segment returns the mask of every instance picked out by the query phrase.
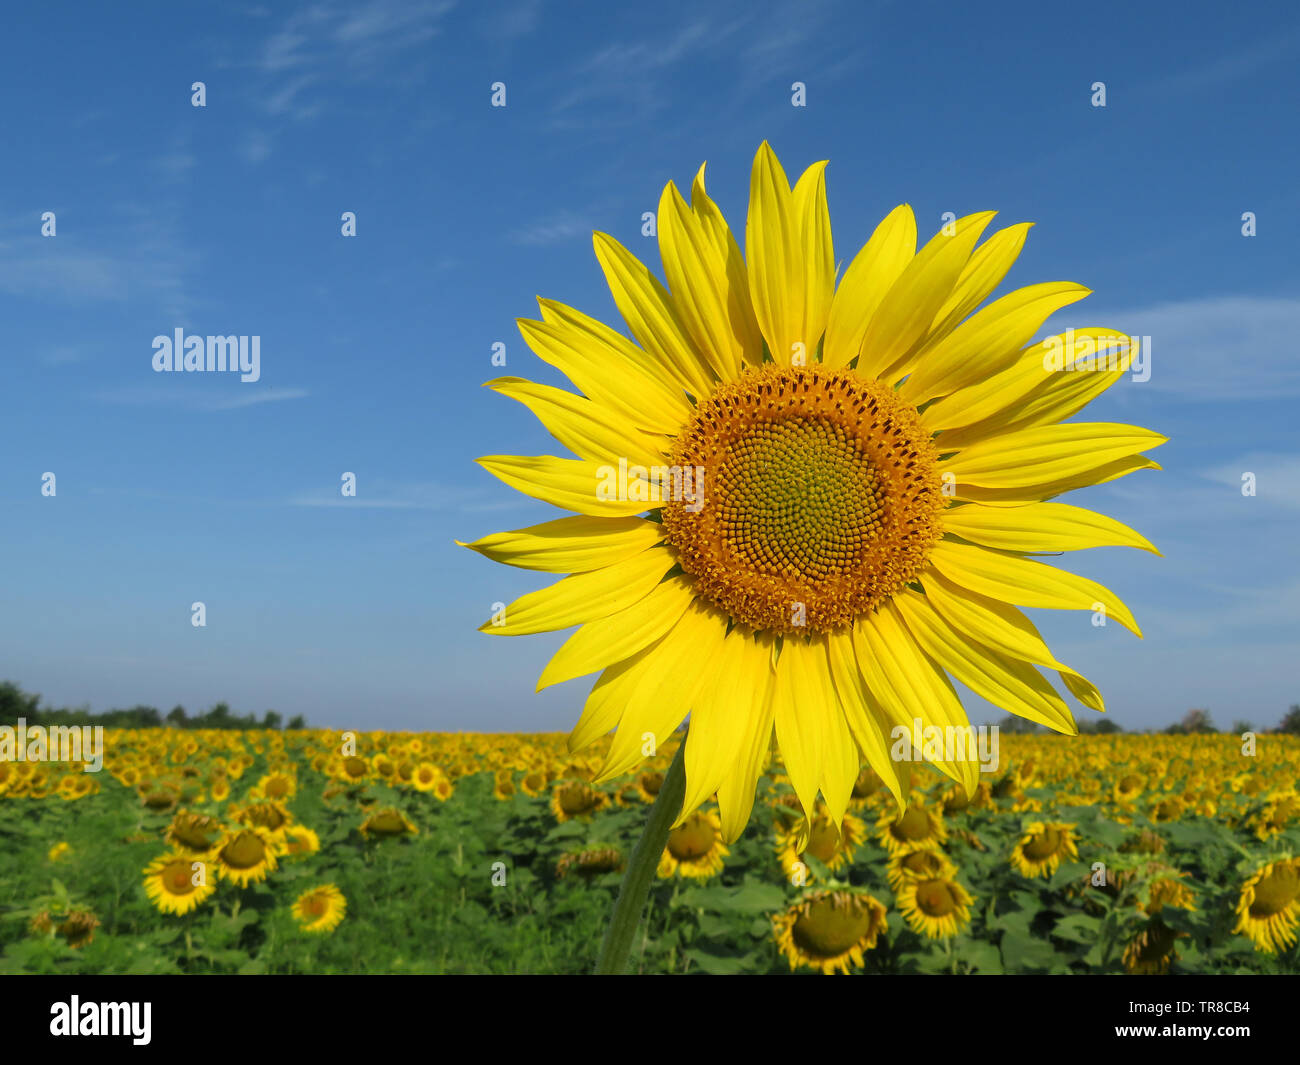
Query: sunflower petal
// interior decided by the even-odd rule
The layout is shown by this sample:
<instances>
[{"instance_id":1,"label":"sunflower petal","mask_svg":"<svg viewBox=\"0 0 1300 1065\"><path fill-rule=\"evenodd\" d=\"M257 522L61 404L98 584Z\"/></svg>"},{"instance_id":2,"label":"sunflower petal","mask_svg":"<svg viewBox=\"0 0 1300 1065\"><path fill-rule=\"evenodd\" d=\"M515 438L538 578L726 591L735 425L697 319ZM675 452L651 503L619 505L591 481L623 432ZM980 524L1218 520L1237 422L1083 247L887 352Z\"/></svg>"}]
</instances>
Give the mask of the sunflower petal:
<instances>
[{"instance_id":1,"label":"sunflower petal","mask_svg":"<svg viewBox=\"0 0 1300 1065\"><path fill-rule=\"evenodd\" d=\"M749 209L746 230L746 255L751 297L757 321L773 361L788 367L801 350L806 362L810 362L817 340L804 335L805 309L805 292L802 231L788 180L774 152L765 140L757 152L752 166Z\"/></svg>"},{"instance_id":2,"label":"sunflower petal","mask_svg":"<svg viewBox=\"0 0 1300 1065\"><path fill-rule=\"evenodd\" d=\"M943 515L944 530L983 546L1019 552L1063 551L1105 546L1129 546L1161 554L1148 540L1126 525L1112 518L1084 508L1052 502L1037 502L1018 507L988 507L975 504L949 508Z\"/></svg>"},{"instance_id":3,"label":"sunflower petal","mask_svg":"<svg viewBox=\"0 0 1300 1065\"><path fill-rule=\"evenodd\" d=\"M644 265L613 237L597 231L593 238L595 251L616 305L633 335L645 350L658 357L666 371L672 372L680 384L698 398L705 396L711 391L714 378L710 369L698 356L679 320L670 296L663 286Z\"/></svg>"},{"instance_id":4,"label":"sunflower petal","mask_svg":"<svg viewBox=\"0 0 1300 1065\"><path fill-rule=\"evenodd\" d=\"M581 459L568 459L551 456L517 456L495 455L482 457L476 460L482 467L511 487L531 497L577 513L595 517L621 517L643 513L657 500L658 490L647 478L629 472L625 494L617 491L617 472L607 464ZM614 498L620 493L634 498Z\"/></svg>"},{"instance_id":5,"label":"sunflower petal","mask_svg":"<svg viewBox=\"0 0 1300 1065\"><path fill-rule=\"evenodd\" d=\"M907 265L894 283L871 319L861 343L857 369L864 376L888 379L892 368L905 362L907 358L923 341L940 308L946 303L979 237L997 212L982 212L957 220L952 236L941 232L931 239Z\"/></svg>"},{"instance_id":6,"label":"sunflower petal","mask_svg":"<svg viewBox=\"0 0 1300 1065\"><path fill-rule=\"evenodd\" d=\"M763 339L755 316L749 288L747 268L742 251L720 210L706 192L704 180L705 166L701 165L692 186L691 209L711 238L720 258L725 264L727 288L727 312L732 332L737 339L745 364L756 367L761 364Z\"/></svg>"},{"instance_id":7,"label":"sunflower petal","mask_svg":"<svg viewBox=\"0 0 1300 1065\"><path fill-rule=\"evenodd\" d=\"M997 231L975 250L960 274L948 300L940 309L928 333L929 337L940 337L949 333L983 302L1004 278L1022 250L1027 234L1033 223L1020 223Z\"/></svg>"},{"instance_id":8,"label":"sunflower petal","mask_svg":"<svg viewBox=\"0 0 1300 1065\"><path fill-rule=\"evenodd\" d=\"M1120 599L1099 583L1036 561L1001 551L944 540L934 544L930 557L932 564L945 577L956 584L991 598L1027 607L1095 611L1101 608L1140 638L1142 634L1130 611Z\"/></svg>"},{"instance_id":9,"label":"sunflower petal","mask_svg":"<svg viewBox=\"0 0 1300 1065\"><path fill-rule=\"evenodd\" d=\"M758 780L770 759L773 734L773 700L775 676L770 666L774 643L770 637L746 637L743 653L746 660L742 665L742 671L747 680L747 699L744 692L738 708L743 710L744 743L733 770L718 786L718 798L724 842L730 844L738 839L750 817Z\"/></svg>"},{"instance_id":10,"label":"sunflower petal","mask_svg":"<svg viewBox=\"0 0 1300 1065\"><path fill-rule=\"evenodd\" d=\"M830 308L823 350L823 364L829 368L839 368L847 365L858 355L870 321L888 293L916 252L917 229L914 215L909 205L903 204L895 208L877 227L872 236L851 262L841 281Z\"/></svg>"},{"instance_id":11,"label":"sunflower petal","mask_svg":"<svg viewBox=\"0 0 1300 1065\"><path fill-rule=\"evenodd\" d=\"M497 562L522 568L552 572L573 573L597 569L636 555L662 541L664 537L663 525L639 517L599 518L581 516L563 518L517 530L493 534L468 543L456 541L458 545L472 549Z\"/></svg>"},{"instance_id":12,"label":"sunflower petal","mask_svg":"<svg viewBox=\"0 0 1300 1065\"><path fill-rule=\"evenodd\" d=\"M944 620L925 597L910 589L892 598L910 631L925 652L971 691L1001 708L1065 734L1077 735L1078 729L1064 701L1033 666L1015 659L1004 658L971 640Z\"/></svg>"},{"instance_id":13,"label":"sunflower petal","mask_svg":"<svg viewBox=\"0 0 1300 1065\"><path fill-rule=\"evenodd\" d=\"M557 630L603 618L625 609L650 593L675 563L675 556L665 548L654 547L628 559L597 570L572 575L541 589L524 595L505 608L501 624L497 625L491 619L480 626L480 631L490 634L510 636Z\"/></svg>"},{"instance_id":14,"label":"sunflower petal","mask_svg":"<svg viewBox=\"0 0 1300 1065\"><path fill-rule=\"evenodd\" d=\"M910 786L910 773L899 772L889 753L889 738L886 730L887 718L864 683L857 661L851 634L847 632L832 632L827 638L832 678L849 728L858 747L867 763L881 778L897 802L900 816L904 811Z\"/></svg>"},{"instance_id":15,"label":"sunflower petal","mask_svg":"<svg viewBox=\"0 0 1300 1065\"><path fill-rule=\"evenodd\" d=\"M653 466L667 461L670 442L666 436L655 437L628 426L626 421L588 399L560 389L515 377L501 377L485 383L485 387L520 402L532 412L556 440L583 459L608 462L622 457L633 463Z\"/></svg>"},{"instance_id":16,"label":"sunflower petal","mask_svg":"<svg viewBox=\"0 0 1300 1065\"><path fill-rule=\"evenodd\" d=\"M823 160L808 168L795 185L792 196L794 212L799 221L804 280L803 325L802 332L809 346L806 362L811 364L816 346L824 334L834 294L836 271L831 228L825 188L825 170L827 163Z\"/></svg>"},{"instance_id":17,"label":"sunflower petal","mask_svg":"<svg viewBox=\"0 0 1300 1065\"><path fill-rule=\"evenodd\" d=\"M1018 488L1051 484L1085 474L1109 463L1167 442L1168 438L1147 429L1118 423L1084 423L1080 422L1035 427L988 438L963 449L942 464L943 472L952 474L958 483L989 489Z\"/></svg>"}]
</instances>

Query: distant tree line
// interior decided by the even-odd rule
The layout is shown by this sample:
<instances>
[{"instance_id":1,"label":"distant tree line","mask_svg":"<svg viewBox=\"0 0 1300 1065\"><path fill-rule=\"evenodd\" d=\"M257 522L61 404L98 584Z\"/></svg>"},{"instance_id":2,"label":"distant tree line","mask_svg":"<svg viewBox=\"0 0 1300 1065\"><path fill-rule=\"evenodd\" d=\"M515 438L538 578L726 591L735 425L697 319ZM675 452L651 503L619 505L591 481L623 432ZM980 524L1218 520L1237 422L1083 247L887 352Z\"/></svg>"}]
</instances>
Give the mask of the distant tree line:
<instances>
[{"instance_id":1,"label":"distant tree line","mask_svg":"<svg viewBox=\"0 0 1300 1065\"><path fill-rule=\"evenodd\" d=\"M1215 725L1208 710L1198 708L1188 711L1180 721L1160 730L1143 730L1149 733L1155 731L1170 735L1214 734L1221 731ZM1273 732L1300 735L1300 704L1292 704L1275 729L1258 729L1248 721L1236 720L1228 731L1232 734L1239 735L1245 732ZM1023 718L1008 716L997 723L1001 731L1014 734L1030 734L1049 730ZM1084 734L1108 734L1125 731L1115 722L1107 717L1097 721L1079 723L1079 733Z\"/></svg>"},{"instance_id":2,"label":"distant tree line","mask_svg":"<svg viewBox=\"0 0 1300 1065\"><path fill-rule=\"evenodd\" d=\"M25 692L12 681L0 682L0 726L15 726L21 717L28 725L57 726L99 725L118 728L147 728L168 727L180 729L279 729L299 730L308 728L303 715L295 715L285 725L280 714L272 710L267 710L260 720L254 714L236 715L225 702L219 702L209 710L190 716L182 706L176 706L164 716L157 708L141 705L126 709L112 709L94 714L86 708L70 709L40 708L41 695Z\"/></svg>"}]
</instances>

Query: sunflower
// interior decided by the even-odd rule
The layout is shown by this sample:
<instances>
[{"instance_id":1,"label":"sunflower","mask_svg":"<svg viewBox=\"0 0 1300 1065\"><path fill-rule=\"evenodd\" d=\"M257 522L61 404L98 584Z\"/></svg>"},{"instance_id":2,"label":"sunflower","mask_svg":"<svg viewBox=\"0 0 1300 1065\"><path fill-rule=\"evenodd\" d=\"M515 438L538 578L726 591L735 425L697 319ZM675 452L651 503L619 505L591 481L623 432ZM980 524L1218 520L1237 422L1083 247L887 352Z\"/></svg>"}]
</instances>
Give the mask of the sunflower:
<instances>
[{"instance_id":1,"label":"sunflower","mask_svg":"<svg viewBox=\"0 0 1300 1065\"><path fill-rule=\"evenodd\" d=\"M275 771L261 777L258 783L250 792L250 796L275 801L286 801L294 796L297 791L297 782L295 777L291 772L283 771Z\"/></svg>"},{"instance_id":2,"label":"sunflower","mask_svg":"<svg viewBox=\"0 0 1300 1065\"><path fill-rule=\"evenodd\" d=\"M714 812L696 810L670 832L657 869L659 878L669 878L675 875L688 878L702 879L711 877L721 872L729 851L722 839L720 818Z\"/></svg>"},{"instance_id":3,"label":"sunflower","mask_svg":"<svg viewBox=\"0 0 1300 1065\"><path fill-rule=\"evenodd\" d=\"M658 794L663 782L663 773L656 771L646 771L637 775L634 785L639 796L645 803L653 803Z\"/></svg>"},{"instance_id":4,"label":"sunflower","mask_svg":"<svg viewBox=\"0 0 1300 1065\"><path fill-rule=\"evenodd\" d=\"M949 938L958 934L970 921L970 906L974 900L964 888L949 876L905 877L896 892L896 902L906 921L913 930L929 938Z\"/></svg>"},{"instance_id":5,"label":"sunflower","mask_svg":"<svg viewBox=\"0 0 1300 1065\"><path fill-rule=\"evenodd\" d=\"M810 855L826 866L828 870L834 871L852 863L856 848L864 842L868 835L867 827L858 817L846 813L839 827L831 818L824 804L820 804L811 821L805 841L801 827L777 832L776 850L788 878L798 871L807 876L807 868L801 859L803 855Z\"/></svg>"},{"instance_id":6,"label":"sunflower","mask_svg":"<svg viewBox=\"0 0 1300 1065\"><path fill-rule=\"evenodd\" d=\"M285 828L283 835L285 854L289 856L302 855L319 852L321 844L318 835L313 829L300 825L290 825Z\"/></svg>"},{"instance_id":7,"label":"sunflower","mask_svg":"<svg viewBox=\"0 0 1300 1065\"><path fill-rule=\"evenodd\" d=\"M175 816L166 833L166 841L179 850L194 856L206 855L211 852L221 839L225 831L218 819L205 815L181 810Z\"/></svg>"},{"instance_id":8,"label":"sunflower","mask_svg":"<svg viewBox=\"0 0 1300 1065\"><path fill-rule=\"evenodd\" d=\"M1104 709L1098 689L1056 659L1019 607L1090 610L1141 634L1128 609L1109 589L1029 556L1109 544L1156 550L1140 534L1103 515L1050 500L1065 492L1158 466L1140 453L1167 440L1154 432L1116 423L1065 421L1125 374L1137 344L1115 329L1086 329L1032 342L1049 315L1089 294L1081 285L1057 281L1018 289L977 311L1020 254L1029 225L1011 225L975 248L995 212L960 217L916 252L916 222L909 206L895 208L848 266L838 286L822 163L813 164L792 187L766 141L752 166L745 257L697 173L688 203L670 182L658 204L658 234L667 287L614 238L596 233L595 253L635 342L576 310L543 298L540 319L518 323L532 351L571 379L579 394L509 376L488 386L524 404L576 458L492 455L477 461L509 486L576 515L463 544L501 563L570 576L514 602L481 627L491 635L520 635L580 626L545 667L538 688L600 671L569 743L575 751L616 730L596 782L617 778L646 758L645 736L662 743L690 712L683 819L716 791L727 842L740 836L774 735L806 812L820 791L838 823L863 763L871 765L902 804L904 790L888 747L894 725L964 730L969 724L949 676L1013 713L1071 735L1078 731L1065 701L1038 669L1051 670L1086 707ZM979 762L963 747L928 759L970 792L978 782Z\"/></svg>"},{"instance_id":9,"label":"sunflower","mask_svg":"<svg viewBox=\"0 0 1300 1065\"><path fill-rule=\"evenodd\" d=\"M1194 896L1182 879L1183 874L1171 870L1169 873L1157 876L1149 884L1146 903L1138 902L1139 911L1149 915L1158 914L1165 905L1191 911L1196 909Z\"/></svg>"},{"instance_id":10,"label":"sunflower","mask_svg":"<svg viewBox=\"0 0 1300 1065\"><path fill-rule=\"evenodd\" d=\"M92 913L88 911L73 911L68 913L64 921L57 926L56 932L63 937L68 946L75 949L83 947L93 940L95 930L100 924L99 919Z\"/></svg>"},{"instance_id":11,"label":"sunflower","mask_svg":"<svg viewBox=\"0 0 1300 1065\"><path fill-rule=\"evenodd\" d=\"M916 879L922 880L952 878L956 872L956 866L940 850L919 850L899 854L889 860L886 873L887 881L896 895L906 881Z\"/></svg>"},{"instance_id":12,"label":"sunflower","mask_svg":"<svg viewBox=\"0 0 1300 1065\"><path fill-rule=\"evenodd\" d=\"M864 964L864 952L875 947L879 936L887 928L885 907L872 896L856 889L833 889L808 893L803 899L772 918L776 942L792 970L800 967L817 969L826 974L848 973L851 967L861 968Z\"/></svg>"},{"instance_id":13,"label":"sunflower","mask_svg":"<svg viewBox=\"0 0 1300 1065\"><path fill-rule=\"evenodd\" d=\"M1050 877L1056 871L1065 856L1077 859L1078 855L1072 831L1076 826L1072 824L1033 822L1028 828L1013 852L1010 861L1013 868L1027 878Z\"/></svg>"},{"instance_id":14,"label":"sunflower","mask_svg":"<svg viewBox=\"0 0 1300 1065\"><path fill-rule=\"evenodd\" d=\"M494 775L493 797L499 801L508 801L516 795L517 789L513 778L513 774L509 771L500 771Z\"/></svg>"},{"instance_id":15,"label":"sunflower","mask_svg":"<svg viewBox=\"0 0 1300 1065\"><path fill-rule=\"evenodd\" d=\"M580 781L569 780L556 785L552 793L550 807L558 822L562 823L576 818L587 819L606 806L609 798L601 792Z\"/></svg>"},{"instance_id":16,"label":"sunflower","mask_svg":"<svg viewBox=\"0 0 1300 1065\"><path fill-rule=\"evenodd\" d=\"M900 816L896 810L888 809L883 812L877 822L877 838L891 857L917 850L939 848L947 839L947 831L939 812L917 800L913 800Z\"/></svg>"},{"instance_id":17,"label":"sunflower","mask_svg":"<svg viewBox=\"0 0 1300 1065\"><path fill-rule=\"evenodd\" d=\"M442 769L430 762L425 761L418 764L413 771L410 783L417 790L423 792L430 792L434 790L439 781L445 779L445 774Z\"/></svg>"},{"instance_id":18,"label":"sunflower","mask_svg":"<svg viewBox=\"0 0 1300 1065\"><path fill-rule=\"evenodd\" d=\"M281 846L265 828L251 826L227 831L213 855L213 861L220 876L242 887L264 880L270 872L277 868L276 852Z\"/></svg>"},{"instance_id":19,"label":"sunflower","mask_svg":"<svg viewBox=\"0 0 1300 1065\"><path fill-rule=\"evenodd\" d=\"M184 914L196 908L215 892L215 883L209 883L209 866L190 853L178 851L158 857L144 869L144 888L151 902L163 913Z\"/></svg>"},{"instance_id":20,"label":"sunflower","mask_svg":"<svg viewBox=\"0 0 1300 1065\"><path fill-rule=\"evenodd\" d=\"M565 854L558 860L555 871L557 879L563 879L572 871L586 878L606 873L621 872L626 864L622 853L614 846L597 846L576 850Z\"/></svg>"},{"instance_id":21,"label":"sunflower","mask_svg":"<svg viewBox=\"0 0 1300 1065\"><path fill-rule=\"evenodd\" d=\"M535 769L524 774L519 782L519 790L529 797L537 797L544 791L548 783L547 775L544 770Z\"/></svg>"},{"instance_id":22,"label":"sunflower","mask_svg":"<svg viewBox=\"0 0 1300 1065\"><path fill-rule=\"evenodd\" d=\"M1176 941L1185 933L1178 933L1158 920L1152 920L1145 928L1130 939L1123 952L1122 961L1127 972L1137 975L1168 974L1171 963L1177 958Z\"/></svg>"},{"instance_id":23,"label":"sunflower","mask_svg":"<svg viewBox=\"0 0 1300 1065\"><path fill-rule=\"evenodd\" d=\"M299 895L292 907L292 915L299 925L302 931L310 933L327 933L333 931L345 917L347 903L344 896L333 883L314 888Z\"/></svg>"},{"instance_id":24,"label":"sunflower","mask_svg":"<svg viewBox=\"0 0 1300 1065\"><path fill-rule=\"evenodd\" d=\"M419 834L419 829L400 810L390 807L378 811L366 818L359 828L361 835L368 840L372 836L380 838L387 838Z\"/></svg>"},{"instance_id":25,"label":"sunflower","mask_svg":"<svg viewBox=\"0 0 1300 1065\"><path fill-rule=\"evenodd\" d=\"M47 859L51 862L58 862L68 854L71 850L71 845L65 841L60 841L50 848L47 854Z\"/></svg>"},{"instance_id":26,"label":"sunflower","mask_svg":"<svg viewBox=\"0 0 1300 1065\"><path fill-rule=\"evenodd\" d=\"M1142 793L1146 785L1144 778L1140 775L1135 773L1129 773L1124 775L1115 783L1112 794L1115 802L1127 803L1135 801Z\"/></svg>"},{"instance_id":27,"label":"sunflower","mask_svg":"<svg viewBox=\"0 0 1300 1065\"><path fill-rule=\"evenodd\" d=\"M1300 915L1300 859L1291 858L1275 861L1260 868L1244 885L1236 910L1238 921L1233 931L1248 936L1259 951L1274 953L1287 949L1297 938L1296 928Z\"/></svg>"}]
</instances>

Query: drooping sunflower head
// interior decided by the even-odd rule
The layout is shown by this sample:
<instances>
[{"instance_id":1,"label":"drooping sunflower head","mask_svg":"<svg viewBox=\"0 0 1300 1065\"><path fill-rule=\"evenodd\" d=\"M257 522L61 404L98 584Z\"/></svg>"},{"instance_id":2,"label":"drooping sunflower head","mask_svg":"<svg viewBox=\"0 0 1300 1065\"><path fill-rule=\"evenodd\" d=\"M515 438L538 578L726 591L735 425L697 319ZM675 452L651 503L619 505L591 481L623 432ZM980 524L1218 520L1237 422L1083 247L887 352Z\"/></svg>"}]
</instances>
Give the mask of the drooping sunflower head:
<instances>
[{"instance_id":1,"label":"drooping sunflower head","mask_svg":"<svg viewBox=\"0 0 1300 1065\"><path fill-rule=\"evenodd\" d=\"M658 867L658 877L669 878L675 875L687 878L704 879L717 875L724 868L724 860L729 852L722 839L720 820L716 814L709 811L697 810L687 816L670 831Z\"/></svg>"},{"instance_id":2,"label":"drooping sunflower head","mask_svg":"<svg viewBox=\"0 0 1300 1065\"><path fill-rule=\"evenodd\" d=\"M574 819L589 819L608 804L608 795L579 780L568 780L557 783L553 790L550 807L558 822L562 823Z\"/></svg>"},{"instance_id":3,"label":"drooping sunflower head","mask_svg":"<svg viewBox=\"0 0 1300 1065\"><path fill-rule=\"evenodd\" d=\"M1300 859L1283 859L1263 865L1244 885L1236 909L1238 920L1234 931L1249 937L1259 951L1272 954L1286 949L1297 940L1297 925L1300 921Z\"/></svg>"},{"instance_id":4,"label":"drooping sunflower head","mask_svg":"<svg viewBox=\"0 0 1300 1065\"><path fill-rule=\"evenodd\" d=\"M591 846L576 849L565 854L556 862L556 878L563 879L572 872L584 878L589 878L608 873L621 872L625 865L624 856L618 848L611 846Z\"/></svg>"},{"instance_id":5,"label":"drooping sunflower head","mask_svg":"<svg viewBox=\"0 0 1300 1065\"><path fill-rule=\"evenodd\" d=\"M918 850L940 848L947 839L947 830L939 811L917 799L908 805L900 816L896 810L888 809L882 813L877 823L877 839L892 857Z\"/></svg>"},{"instance_id":6,"label":"drooping sunflower head","mask_svg":"<svg viewBox=\"0 0 1300 1065\"><path fill-rule=\"evenodd\" d=\"M419 829L403 812L393 807L385 807L368 816L359 827L359 831L363 838L389 839L419 834Z\"/></svg>"},{"instance_id":7,"label":"drooping sunflower head","mask_svg":"<svg viewBox=\"0 0 1300 1065\"><path fill-rule=\"evenodd\" d=\"M1011 866L1027 878L1051 877L1065 858L1077 858L1078 854L1072 831L1076 826L1072 824L1035 822L1028 827L1011 855Z\"/></svg>"},{"instance_id":8,"label":"drooping sunflower head","mask_svg":"<svg viewBox=\"0 0 1300 1065\"><path fill-rule=\"evenodd\" d=\"M934 849L927 849L901 852L890 859L887 868L887 880L892 890L897 894L906 880L952 878L956 873L956 867L941 850Z\"/></svg>"},{"instance_id":9,"label":"drooping sunflower head","mask_svg":"<svg viewBox=\"0 0 1300 1065\"><path fill-rule=\"evenodd\" d=\"M970 907L974 899L956 880L948 876L909 877L903 879L896 893L897 904L905 919L914 931L929 938L947 938L957 935L970 921Z\"/></svg>"},{"instance_id":10,"label":"drooping sunflower head","mask_svg":"<svg viewBox=\"0 0 1300 1065\"><path fill-rule=\"evenodd\" d=\"M795 870L801 874L801 883L809 880L803 858L810 855L830 870L835 871L851 863L857 848L867 837L867 827L860 819L851 814L845 814L843 821L838 827L832 819L824 804L820 804L805 835L802 823L778 832L775 846L788 878Z\"/></svg>"},{"instance_id":11,"label":"drooping sunflower head","mask_svg":"<svg viewBox=\"0 0 1300 1065\"><path fill-rule=\"evenodd\" d=\"M175 816L167 831L166 838L169 843L185 852L199 855L208 854L219 841L224 831L222 824L217 819L210 816L181 810Z\"/></svg>"},{"instance_id":12,"label":"drooping sunflower head","mask_svg":"<svg viewBox=\"0 0 1300 1065\"><path fill-rule=\"evenodd\" d=\"M1177 958L1176 948L1177 940L1181 935L1158 920L1152 920L1129 940L1121 958L1128 973L1138 975L1156 975L1167 974L1173 961Z\"/></svg>"},{"instance_id":13,"label":"drooping sunflower head","mask_svg":"<svg viewBox=\"0 0 1300 1065\"><path fill-rule=\"evenodd\" d=\"M277 855L280 845L269 831L261 827L251 826L226 832L214 855L213 861L220 877L242 887L264 880L278 866Z\"/></svg>"},{"instance_id":14,"label":"drooping sunflower head","mask_svg":"<svg viewBox=\"0 0 1300 1065\"><path fill-rule=\"evenodd\" d=\"M1030 557L1103 544L1155 548L1126 525L1053 499L1065 492L1156 466L1140 452L1165 442L1159 434L1119 424L1066 421L1123 376L1138 349L1135 340L1114 329L1075 330L1034 342L1048 316L1087 295L1083 285L1055 282L1018 289L981 308L1020 254L1029 225L1010 225L980 243L994 212L959 217L918 249L915 217L905 204L890 212L838 279L823 163L812 165L793 185L766 142L753 159L744 253L698 172L687 199L669 183L655 216L666 285L614 238L597 233L594 249L631 338L566 305L541 299L541 319L519 321L531 350L574 382L576 393L507 376L489 386L526 406L574 457L492 455L478 461L508 485L575 515L464 545L505 564L568 576L507 606L481 627L496 636L579 628L544 669L538 688L600 672L569 745L575 751L614 731L597 782L618 778L652 755L688 715L686 813L717 795L725 842L734 841L746 824L774 736L803 812L823 800L839 824L865 764L904 805L909 784L881 740L898 721L960 728L967 720L949 675L1007 710L1064 733L1077 733L1070 709L1038 668L1048 662L1083 706L1103 710L1100 692L1078 672L1060 666L1018 607L1097 610L1141 635L1128 609L1106 588ZM923 754L969 795L978 784L978 761L965 753Z\"/></svg>"},{"instance_id":15,"label":"drooping sunflower head","mask_svg":"<svg viewBox=\"0 0 1300 1065\"><path fill-rule=\"evenodd\" d=\"M803 967L819 970L825 974L848 973L852 967L860 968L865 964L864 953L874 948L880 935L887 927L885 907L872 896L858 889L831 889L807 893L803 899L772 918L776 942L792 970Z\"/></svg>"}]
</instances>

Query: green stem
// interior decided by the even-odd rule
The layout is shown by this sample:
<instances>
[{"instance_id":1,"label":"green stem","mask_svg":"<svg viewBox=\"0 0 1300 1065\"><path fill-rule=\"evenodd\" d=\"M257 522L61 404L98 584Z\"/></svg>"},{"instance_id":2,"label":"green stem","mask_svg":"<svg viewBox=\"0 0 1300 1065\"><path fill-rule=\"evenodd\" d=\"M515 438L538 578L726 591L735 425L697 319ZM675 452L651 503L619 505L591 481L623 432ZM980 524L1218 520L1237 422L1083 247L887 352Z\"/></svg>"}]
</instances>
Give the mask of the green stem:
<instances>
[{"instance_id":1,"label":"green stem","mask_svg":"<svg viewBox=\"0 0 1300 1065\"><path fill-rule=\"evenodd\" d=\"M655 875L672 825L680 812L685 793L684 753L686 744L684 738L663 780L640 839L631 855L604 939L595 971L597 975L621 974L626 972L629 953L651 883Z\"/></svg>"}]
</instances>

